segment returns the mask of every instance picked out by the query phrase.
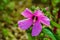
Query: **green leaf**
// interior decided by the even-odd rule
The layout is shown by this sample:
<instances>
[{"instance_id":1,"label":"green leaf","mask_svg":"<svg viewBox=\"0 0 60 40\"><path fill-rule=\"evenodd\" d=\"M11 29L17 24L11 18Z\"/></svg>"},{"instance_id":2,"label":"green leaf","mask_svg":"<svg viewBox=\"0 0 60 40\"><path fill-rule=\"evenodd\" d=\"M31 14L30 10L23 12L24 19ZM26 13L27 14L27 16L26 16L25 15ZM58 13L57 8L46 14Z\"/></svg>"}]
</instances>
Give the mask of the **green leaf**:
<instances>
[{"instance_id":1,"label":"green leaf","mask_svg":"<svg viewBox=\"0 0 60 40\"><path fill-rule=\"evenodd\" d=\"M4 16L3 17L4 21L5 21L9 24L11 24L12 23L11 18L10 16L6 15Z\"/></svg>"},{"instance_id":2,"label":"green leaf","mask_svg":"<svg viewBox=\"0 0 60 40\"><path fill-rule=\"evenodd\" d=\"M4 8L1 4L0 6L0 10L3 10Z\"/></svg>"},{"instance_id":3,"label":"green leaf","mask_svg":"<svg viewBox=\"0 0 60 40\"><path fill-rule=\"evenodd\" d=\"M29 30L26 31L28 36L28 40L35 40L35 36L34 38L31 34L31 30L32 31L30 27Z\"/></svg>"},{"instance_id":4,"label":"green leaf","mask_svg":"<svg viewBox=\"0 0 60 40\"><path fill-rule=\"evenodd\" d=\"M42 40L49 40L49 38L45 38Z\"/></svg>"},{"instance_id":5,"label":"green leaf","mask_svg":"<svg viewBox=\"0 0 60 40\"><path fill-rule=\"evenodd\" d=\"M3 0L4 4L5 4L9 3L10 0Z\"/></svg>"},{"instance_id":6,"label":"green leaf","mask_svg":"<svg viewBox=\"0 0 60 40\"><path fill-rule=\"evenodd\" d=\"M47 0L41 0L42 3L47 3L49 1Z\"/></svg>"},{"instance_id":7,"label":"green leaf","mask_svg":"<svg viewBox=\"0 0 60 40\"><path fill-rule=\"evenodd\" d=\"M30 8L33 13L34 11L36 8L37 7L33 6Z\"/></svg>"},{"instance_id":8,"label":"green leaf","mask_svg":"<svg viewBox=\"0 0 60 40\"><path fill-rule=\"evenodd\" d=\"M28 36L28 40L35 40L35 37L32 36L31 33L27 33Z\"/></svg>"},{"instance_id":9,"label":"green leaf","mask_svg":"<svg viewBox=\"0 0 60 40\"><path fill-rule=\"evenodd\" d=\"M57 11L58 13L59 8L54 8L53 13L55 15L57 15Z\"/></svg>"},{"instance_id":10,"label":"green leaf","mask_svg":"<svg viewBox=\"0 0 60 40\"><path fill-rule=\"evenodd\" d=\"M5 37L7 37L9 35L9 31L6 29L2 29L2 32Z\"/></svg>"},{"instance_id":11,"label":"green leaf","mask_svg":"<svg viewBox=\"0 0 60 40\"><path fill-rule=\"evenodd\" d=\"M18 24L15 24L12 26L17 27L18 27Z\"/></svg>"},{"instance_id":12,"label":"green leaf","mask_svg":"<svg viewBox=\"0 0 60 40\"><path fill-rule=\"evenodd\" d=\"M60 1L60 0L53 0L52 3L53 6L56 6Z\"/></svg>"},{"instance_id":13,"label":"green leaf","mask_svg":"<svg viewBox=\"0 0 60 40\"><path fill-rule=\"evenodd\" d=\"M53 34L49 29L43 28L43 33L44 33L49 36L52 40L56 40L56 39Z\"/></svg>"},{"instance_id":14,"label":"green leaf","mask_svg":"<svg viewBox=\"0 0 60 40\"><path fill-rule=\"evenodd\" d=\"M15 7L15 2L10 2L8 5L8 6L12 11Z\"/></svg>"},{"instance_id":15,"label":"green leaf","mask_svg":"<svg viewBox=\"0 0 60 40\"><path fill-rule=\"evenodd\" d=\"M58 28L60 28L60 25L55 22L51 20L52 21L50 21L52 26L54 26Z\"/></svg>"}]
</instances>

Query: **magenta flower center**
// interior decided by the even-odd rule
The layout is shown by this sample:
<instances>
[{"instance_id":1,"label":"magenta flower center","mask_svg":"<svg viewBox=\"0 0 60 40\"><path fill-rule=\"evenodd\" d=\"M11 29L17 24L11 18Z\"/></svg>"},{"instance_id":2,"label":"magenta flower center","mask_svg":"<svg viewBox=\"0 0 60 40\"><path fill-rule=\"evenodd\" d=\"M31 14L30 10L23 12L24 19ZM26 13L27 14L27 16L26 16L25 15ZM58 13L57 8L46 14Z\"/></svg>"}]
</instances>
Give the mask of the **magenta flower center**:
<instances>
[{"instance_id":1,"label":"magenta flower center","mask_svg":"<svg viewBox=\"0 0 60 40\"><path fill-rule=\"evenodd\" d=\"M32 16L33 22L35 22L39 19L38 18L37 16Z\"/></svg>"}]
</instances>

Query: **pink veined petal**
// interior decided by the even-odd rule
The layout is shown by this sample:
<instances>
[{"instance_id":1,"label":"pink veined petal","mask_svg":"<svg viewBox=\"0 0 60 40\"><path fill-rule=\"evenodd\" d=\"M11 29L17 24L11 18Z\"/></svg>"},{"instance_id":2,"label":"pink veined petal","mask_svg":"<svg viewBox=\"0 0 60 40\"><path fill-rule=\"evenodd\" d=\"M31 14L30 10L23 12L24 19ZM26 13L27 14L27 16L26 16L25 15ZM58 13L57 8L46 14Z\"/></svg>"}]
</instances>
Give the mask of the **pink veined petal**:
<instances>
[{"instance_id":1,"label":"pink veined petal","mask_svg":"<svg viewBox=\"0 0 60 40\"><path fill-rule=\"evenodd\" d=\"M50 21L48 17L44 16L40 18L40 22L46 25L46 26L50 26Z\"/></svg>"},{"instance_id":2,"label":"pink veined petal","mask_svg":"<svg viewBox=\"0 0 60 40\"><path fill-rule=\"evenodd\" d=\"M33 15L31 11L27 8L21 13L24 17L29 18L31 18Z\"/></svg>"},{"instance_id":3,"label":"pink veined petal","mask_svg":"<svg viewBox=\"0 0 60 40\"><path fill-rule=\"evenodd\" d=\"M35 16L39 16L44 15L42 11L38 9L39 10L35 10L34 14Z\"/></svg>"},{"instance_id":4,"label":"pink veined petal","mask_svg":"<svg viewBox=\"0 0 60 40\"><path fill-rule=\"evenodd\" d=\"M36 22L33 27L32 30L32 36L38 36L42 30L42 27L40 23L38 22Z\"/></svg>"},{"instance_id":5,"label":"pink veined petal","mask_svg":"<svg viewBox=\"0 0 60 40\"><path fill-rule=\"evenodd\" d=\"M26 30L32 25L32 19L24 19L26 20L22 20L18 21L18 25L21 29Z\"/></svg>"}]
</instances>

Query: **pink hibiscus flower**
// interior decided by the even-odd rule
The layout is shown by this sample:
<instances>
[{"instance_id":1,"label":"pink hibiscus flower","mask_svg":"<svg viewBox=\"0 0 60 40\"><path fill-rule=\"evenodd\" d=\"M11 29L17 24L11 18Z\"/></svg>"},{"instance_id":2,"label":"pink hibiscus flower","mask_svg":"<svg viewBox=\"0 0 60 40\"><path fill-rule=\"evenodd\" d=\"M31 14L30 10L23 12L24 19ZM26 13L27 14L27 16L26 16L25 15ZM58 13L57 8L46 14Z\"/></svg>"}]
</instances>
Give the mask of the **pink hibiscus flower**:
<instances>
[{"instance_id":1,"label":"pink hibiscus flower","mask_svg":"<svg viewBox=\"0 0 60 40\"><path fill-rule=\"evenodd\" d=\"M21 14L28 19L18 21L18 25L21 29L26 30L32 26L30 25L33 25L32 30L32 36L38 36L42 30L42 26L41 23L46 24L44 25L50 26L50 21L48 17L44 16L43 12L39 10L39 9L34 11L34 13L32 13L27 7Z\"/></svg>"}]
</instances>

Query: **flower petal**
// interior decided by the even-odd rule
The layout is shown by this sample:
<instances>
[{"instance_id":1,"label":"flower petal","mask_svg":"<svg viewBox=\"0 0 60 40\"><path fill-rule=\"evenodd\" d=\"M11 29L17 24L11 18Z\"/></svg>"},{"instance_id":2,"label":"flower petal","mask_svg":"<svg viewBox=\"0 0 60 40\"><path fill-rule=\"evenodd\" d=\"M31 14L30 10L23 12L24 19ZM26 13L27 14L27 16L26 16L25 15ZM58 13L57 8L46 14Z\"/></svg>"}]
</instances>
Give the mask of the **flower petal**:
<instances>
[{"instance_id":1,"label":"flower petal","mask_svg":"<svg viewBox=\"0 0 60 40\"><path fill-rule=\"evenodd\" d=\"M41 17L40 22L48 26L50 26L50 21L48 17L44 16L45 17Z\"/></svg>"},{"instance_id":2,"label":"flower petal","mask_svg":"<svg viewBox=\"0 0 60 40\"><path fill-rule=\"evenodd\" d=\"M33 15L31 11L27 8L21 13L24 17L29 18L31 18Z\"/></svg>"},{"instance_id":3,"label":"flower petal","mask_svg":"<svg viewBox=\"0 0 60 40\"><path fill-rule=\"evenodd\" d=\"M34 15L39 16L44 15L42 11L38 9L39 10L35 10Z\"/></svg>"},{"instance_id":4,"label":"flower petal","mask_svg":"<svg viewBox=\"0 0 60 40\"><path fill-rule=\"evenodd\" d=\"M38 22L36 22L33 27L32 30L32 36L38 36L42 29L42 27L40 23Z\"/></svg>"},{"instance_id":5,"label":"flower petal","mask_svg":"<svg viewBox=\"0 0 60 40\"><path fill-rule=\"evenodd\" d=\"M26 30L32 25L32 19L24 19L26 20L22 20L18 21L18 25L21 29Z\"/></svg>"}]
</instances>

